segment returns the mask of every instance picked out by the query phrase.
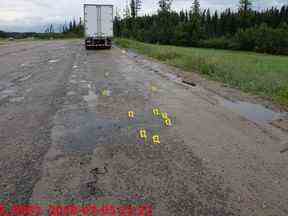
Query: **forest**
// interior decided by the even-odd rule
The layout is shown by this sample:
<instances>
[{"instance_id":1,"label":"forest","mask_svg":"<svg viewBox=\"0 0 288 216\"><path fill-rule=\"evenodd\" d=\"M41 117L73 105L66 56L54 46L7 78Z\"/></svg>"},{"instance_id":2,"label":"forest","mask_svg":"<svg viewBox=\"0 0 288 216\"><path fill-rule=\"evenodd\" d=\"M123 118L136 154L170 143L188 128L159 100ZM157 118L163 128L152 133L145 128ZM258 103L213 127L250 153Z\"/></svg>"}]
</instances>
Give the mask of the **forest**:
<instances>
[{"instance_id":1,"label":"forest","mask_svg":"<svg viewBox=\"0 0 288 216\"><path fill-rule=\"evenodd\" d=\"M264 53L288 55L288 5L284 5L280 8L274 7L259 11L254 9L252 0L240 0L238 9L228 8L222 11L214 11L213 13L208 9L202 9L200 0L193 0L190 9L177 12L171 9L172 0L160 0L157 13L150 15L138 16L141 5L141 0L131 0L130 7L127 8L123 17L116 15L114 22L114 28L115 36L118 37L133 39L143 42L168 45L214 48L224 49L254 51Z\"/></svg>"},{"instance_id":2,"label":"forest","mask_svg":"<svg viewBox=\"0 0 288 216\"><path fill-rule=\"evenodd\" d=\"M45 28L44 32L39 33L33 32L5 32L0 30L0 38L9 38L11 37L15 39L22 39L29 38L34 37L32 38L47 39L54 39L75 38L80 38L84 37L84 24L81 17L80 16L79 20L75 19L75 18L67 23L61 25L56 27L55 25L51 24L45 27Z\"/></svg>"}]
</instances>

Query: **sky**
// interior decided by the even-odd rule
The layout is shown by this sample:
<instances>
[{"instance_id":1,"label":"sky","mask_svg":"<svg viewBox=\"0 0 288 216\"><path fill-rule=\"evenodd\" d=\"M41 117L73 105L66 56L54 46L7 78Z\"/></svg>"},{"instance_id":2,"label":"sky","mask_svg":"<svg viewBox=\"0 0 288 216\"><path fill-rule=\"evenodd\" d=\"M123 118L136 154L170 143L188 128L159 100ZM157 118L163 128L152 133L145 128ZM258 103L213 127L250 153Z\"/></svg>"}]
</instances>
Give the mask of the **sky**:
<instances>
[{"instance_id":1,"label":"sky","mask_svg":"<svg viewBox=\"0 0 288 216\"><path fill-rule=\"evenodd\" d=\"M44 30L49 24L60 25L74 18L77 18L83 15L83 3L100 4L113 4L118 11L122 13L128 0L59 0L55 1L49 0L0 0L0 30L9 31L17 31L21 32L28 31L35 31L40 32ZM201 8L209 8L213 11L216 10L222 10L226 8L237 8L239 0L200 0ZM288 0L254 0L254 8L261 9L273 6L280 6L284 4L288 4ZM157 11L158 7L158 0L142 0L143 4L140 13L141 14L153 13ZM172 6L174 10L186 9L191 7L192 0L174 0Z\"/></svg>"}]
</instances>

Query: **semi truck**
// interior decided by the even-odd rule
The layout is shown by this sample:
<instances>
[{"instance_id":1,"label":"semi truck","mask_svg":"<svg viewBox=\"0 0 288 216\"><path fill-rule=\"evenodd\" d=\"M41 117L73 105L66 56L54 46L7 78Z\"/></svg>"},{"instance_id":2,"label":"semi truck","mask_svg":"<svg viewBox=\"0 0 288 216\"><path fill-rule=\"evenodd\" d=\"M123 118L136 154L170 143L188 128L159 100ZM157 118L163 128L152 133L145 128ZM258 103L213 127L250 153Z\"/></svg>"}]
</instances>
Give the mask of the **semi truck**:
<instances>
[{"instance_id":1,"label":"semi truck","mask_svg":"<svg viewBox=\"0 0 288 216\"><path fill-rule=\"evenodd\" d=\"M85 35L85 45L86 49L99 48L106 48L110 49L112 45L113 31L113 5L93 4L84 4L84 13Z\"/></svg>"}]
</instances>

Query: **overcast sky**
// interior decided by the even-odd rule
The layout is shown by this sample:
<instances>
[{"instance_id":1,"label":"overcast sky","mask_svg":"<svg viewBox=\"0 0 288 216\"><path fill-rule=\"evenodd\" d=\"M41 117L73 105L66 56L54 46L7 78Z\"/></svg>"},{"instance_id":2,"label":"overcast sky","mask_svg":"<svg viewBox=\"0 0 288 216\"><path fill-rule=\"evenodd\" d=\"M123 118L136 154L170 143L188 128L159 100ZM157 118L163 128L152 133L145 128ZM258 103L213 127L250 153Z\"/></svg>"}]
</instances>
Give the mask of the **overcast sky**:
<instances>
[{"instance_id":1,"label":"overcast sky","mask_svg":"<svg viewBox=\"0 0 288 216\"><path fill-rule=\"evenodd\" d=\"M83 3L98 3L113 4L119 11L123 11L128 0L59 0L55 1L49 0L0 0L0 30L11 31L42 31L44 27L51 23L56 24L63 24L67 20L80 17L83 13ZM200 0L201 6L203 8L210 8L211 10L227 8L236 8L239 0ZM264 8L274 6L280 6L284 4L288 4L288 0L254 0L254 4L255 8ZM143 4L141 14L155 12L158 8L158 0L142 0ZM190 8L192 0L174 0L173 5L173 9L178 10L184 8Z\"/></svg>"}]
</instances>

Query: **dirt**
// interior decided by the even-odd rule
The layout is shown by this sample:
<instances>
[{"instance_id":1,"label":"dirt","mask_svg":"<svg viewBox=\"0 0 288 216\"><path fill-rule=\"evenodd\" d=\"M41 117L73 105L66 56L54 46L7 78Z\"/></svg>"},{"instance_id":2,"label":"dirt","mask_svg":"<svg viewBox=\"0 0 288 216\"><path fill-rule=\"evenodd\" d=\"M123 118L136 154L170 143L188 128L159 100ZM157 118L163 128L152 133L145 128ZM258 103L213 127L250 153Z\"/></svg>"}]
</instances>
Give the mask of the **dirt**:
<instances>
[{"instance_id":1,"label":"dirt","mask_svg":"<svg viewBox=\"0 0 288 216\"><path fill-rule=\"evenodd\" d=\"M286 142L288 133L266 122L256 123L221 105L221 99L216 88L193 79L191 85L182 83L173 68L139 56L130 55L116 47L109 50L85 50L81 41L53 41L44 43L32 42L4 45L0 51L0 137L1 141L0 164L0 188L3 194L1 202L8 206L14 203L39 204L44 209L53 204L75 204L83 206L92 203L100 206L105 204L120 205L152 205L154 215L185 215L222 216L229 215L283 216L288 214L288 176ZM160 116L153 116L152 108L158 108L170 117L172 125L166 126ZM146 130L147 139L141 139L139 135L140 128ZM160 144L154 144L152 136L160 136ZM128 118L129 110L135 113L134 119Z\"/></svg>"}]
</instances>

